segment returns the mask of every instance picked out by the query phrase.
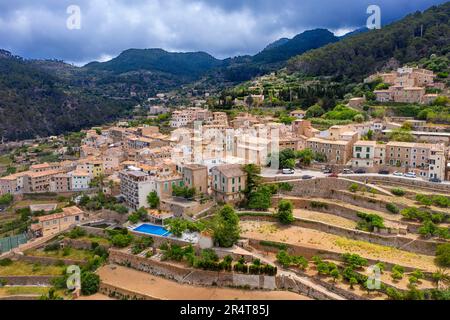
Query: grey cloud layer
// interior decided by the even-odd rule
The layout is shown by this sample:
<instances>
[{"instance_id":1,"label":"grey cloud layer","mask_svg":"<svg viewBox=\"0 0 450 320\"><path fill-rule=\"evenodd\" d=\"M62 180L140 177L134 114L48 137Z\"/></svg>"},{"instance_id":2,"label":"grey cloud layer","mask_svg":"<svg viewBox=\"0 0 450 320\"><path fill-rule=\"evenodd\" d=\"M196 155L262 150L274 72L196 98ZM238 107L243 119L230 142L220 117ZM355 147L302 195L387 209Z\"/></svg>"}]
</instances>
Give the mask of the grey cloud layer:
<instances>
[{"instance_id":1,"label":"grey cloud layer","mask_svg":"<svg viewBox=\"0 0 450 320\"><path fill-rule=\"evenodd\" d=\"M173 51L206 51L218 57L224 57L257 52L270 42L284 36L292 36L305 30L317 27L325 27L333 30L354 28L364 25L367 18L366 9L370 4L377 4L381 6L383 23L400 18L408 13L424 9L432 5L446 2L442 0L257 0L82 0L0 0L0 47L29 58L54 58L77 62L106 58L115 55L128 48L143 48L158 47ZM66 25L67 14L65 9L70 5L79 5L82 11L82 30L67 30Z\"/></svg>"}]
</instances>

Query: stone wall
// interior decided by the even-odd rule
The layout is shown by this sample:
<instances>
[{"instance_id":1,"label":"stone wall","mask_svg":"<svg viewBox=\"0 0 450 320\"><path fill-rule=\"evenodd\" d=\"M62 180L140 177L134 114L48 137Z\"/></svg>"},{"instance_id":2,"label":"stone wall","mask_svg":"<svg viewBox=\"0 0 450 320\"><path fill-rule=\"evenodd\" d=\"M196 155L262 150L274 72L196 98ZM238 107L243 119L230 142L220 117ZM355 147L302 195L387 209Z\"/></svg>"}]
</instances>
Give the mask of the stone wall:
<instances>
[{"instance_id":1,"label":"stone wall","mask_svg":"<svg viewBox=\"0 0 450 320\"><path fill-rule=\"evenodd\" d=\"M18 260L23 261L29 263L36 264L51 265L55 265L61 262L62 262L66 265L85 265L86 261L75 260L69 259L59 258L45 257L29 256L21 254L14 254L12 258Z\"/></svg>"},{"instance_id":2,"label":"stone wall","mask_svg":"<svg viewBox=\"0 0 450 320\"><path fill-rule=\"evenodd\" d=\"M67 239L67 238L63 240L63 242L64 246L71 247L75 249L84 250L91 250L92 248L92 243L96 241L81 240L75 239ZM108 249L112 246L108 245L99 245L102 247L106 249Z\"/></svg>"},{"instance_id":3,"label":"stone wall","mask_svg":"<svg viewBox=\"0 0 450 320\"><path fill-rule=\"evenodd\" d=\"M36 286L51 285L52 281L52 280L56 278L56 276L0 276L0 281L6 281L7 286L8 285L21 286Z\"/></svg>"},{"instance_id":4,"label":"stone wall","mask_svg":"<svg viewBox=\"0 0 450 320\"><path fill-rule=\"evenodd\" d=\"M276 284L279 289L289 290L290 291L305 295L314 299L321 300L330 300L330 297L323 292L315 289L314 287L308 286L297 279L284 275L280 275L276 277Z\"/></svg>"},{"instance_id":5,"label":"stone wall","mask_svg":"<svg viewBox=\"0 0 450 320\"><path fill-rule=\"evenodd\" d=\"M398 177L388 176L383 176L379 175L379 176L366 177L356 176L350 178L360 181L364 181L368 178L369 183L385 184L393 184L407 187L411 189L420 188L427 190L448 194L450 193L450 184L440 184L428 182L420 179L406 179Z\"/></svg>"},{"instance_id":6,"label":"stone wall","mask_svg":"<svg viewBox=\"0 0 450 320\"><path fill-rule=\"evenodd\" d=\"M99 289L99 293L103 294L109 297L121 300L161 300L147 294L138 293L134 292L108 284L105 283L101 281L100 284Z\"/></svg>"},{"instance_id":7,"label":"stone wall","mask_svg":"<svg viewBox=\"0 0 450 320\"><path fill-rule=\"evenodd\" d=\"M151 258L146 258L137 256L121 251L111 249L109 259L110 263L126 266L141 271L176 281L180 283L184 283L192 285L228 287L241 286L247 286L254 289L261 288L265 288L270 282L268 278L274 278L269 276L259 275L254 275L238 274L227 272L218 272L201 270L159 261Z\"/></svg>"}]
</instances>

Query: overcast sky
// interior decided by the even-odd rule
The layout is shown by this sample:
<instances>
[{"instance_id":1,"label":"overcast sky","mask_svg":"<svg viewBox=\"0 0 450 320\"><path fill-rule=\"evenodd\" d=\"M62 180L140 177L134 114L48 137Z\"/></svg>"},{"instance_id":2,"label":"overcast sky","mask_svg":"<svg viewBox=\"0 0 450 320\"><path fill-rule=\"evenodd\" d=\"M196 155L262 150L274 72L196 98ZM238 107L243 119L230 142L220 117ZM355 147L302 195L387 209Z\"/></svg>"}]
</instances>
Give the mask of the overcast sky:
<instances>
[{"instance_id":1,"label":"overcast sky","mask_svg":"<svg viewBox=\"0 0 450 320\"><path fill-rule=\"evenodd\" d=\"M55 58L78 64L96 60L104 61L129 48L161 48L171 51L205 51L219 58L256 53L263 49L267 44L282 37L291 37L306 30L320 27L327 28L340 35L346 32L365 25L368 17L367 8L370 4L380 5L383 25L418 10L423 10L433 5L447 2L443 0L0 0L0 47L27 58ZM68 17L67 8L71 5L78 5L81 10L81 29L68 29L66 25Z\"/></svg>"}]
</instances>

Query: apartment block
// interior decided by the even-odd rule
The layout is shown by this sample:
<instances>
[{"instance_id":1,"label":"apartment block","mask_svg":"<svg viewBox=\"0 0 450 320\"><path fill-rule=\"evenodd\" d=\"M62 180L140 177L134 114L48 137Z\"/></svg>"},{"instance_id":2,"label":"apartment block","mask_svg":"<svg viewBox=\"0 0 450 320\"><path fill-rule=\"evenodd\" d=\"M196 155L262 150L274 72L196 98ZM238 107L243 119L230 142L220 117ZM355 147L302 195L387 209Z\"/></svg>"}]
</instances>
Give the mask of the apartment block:
<instances>
[{"instance_id":1,"label":"apartment block","mask_svg":"<svg viewBox=\"0 0 450 320\"><path fill-rule=\"evenodd\" d=\"M415 143L397 142L389 142L386 146L386 163L391 166L397 167L406 170L416 171L424 178L437 178L445 181L445 170L446 162L445 149L444 145L434 144Z\"/></svg>"},{"instance_id":2,"label":"apartment block","mask_svg":"<svg viewBox=\"0 0 450 320\"><path fill-rule=\"evenodd\" d=\"M137 210L142 207L148 207L147 196L152 192L156 190L156 185L154 180L152 180L150 175L136 168L123 170L119 173L120 183L120 191L128 207L134 210Z\"/></svg>"}]
</instances>

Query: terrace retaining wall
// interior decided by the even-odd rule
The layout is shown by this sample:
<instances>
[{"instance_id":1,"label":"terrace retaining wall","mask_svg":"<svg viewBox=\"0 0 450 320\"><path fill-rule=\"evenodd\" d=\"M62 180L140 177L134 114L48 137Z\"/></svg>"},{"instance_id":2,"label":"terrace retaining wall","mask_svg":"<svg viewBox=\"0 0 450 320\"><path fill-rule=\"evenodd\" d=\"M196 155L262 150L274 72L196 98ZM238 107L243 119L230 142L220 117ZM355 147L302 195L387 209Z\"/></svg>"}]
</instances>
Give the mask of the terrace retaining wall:
<instances>
[{"instance_id":1,"label":"terrace retaining wall","mask_svg":"<svg viewBox=\"0 0 450 320\"><path fill-rule=\"evenodd\" d=\"M125 252L111 249L109 259L110 263L121 265L158 276L184 283L192 285L228 287L244 286L256 289L263 288L267 288L267 283L271 282L268 278L275 278L263 275L253 275L239 274L227 272L218 272L208 271L190 268L179 265L171 264L156 260L133 255Z\"/></svg>"},{"instance_id":2,"label":"terrace retaining wall","mask_svg":"<svg viewBox=\"0 0 450 320\"><path fill-rule=\"evenodd\" d=\"M14 253L11 258L21 261L34 264L53 265L55 265L61 262L62 262L66 265L85 265L87 261L68 259L63 258L43 257L33 256L21 254Z\"/></svg>"},{"instance_id":3,"label":"terrace retaining wall","mask_svg":"<svg viewBox=\"0 0 450 320\"><path fill-rule=\"evenodd\" d=\"M51 285L53 279L58 278L55 276L0 276L0 280L5 281L7 285L22 286L32 286L47 285Z\"/></svg>"}]
</instances>

